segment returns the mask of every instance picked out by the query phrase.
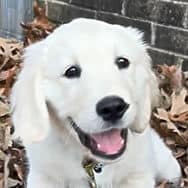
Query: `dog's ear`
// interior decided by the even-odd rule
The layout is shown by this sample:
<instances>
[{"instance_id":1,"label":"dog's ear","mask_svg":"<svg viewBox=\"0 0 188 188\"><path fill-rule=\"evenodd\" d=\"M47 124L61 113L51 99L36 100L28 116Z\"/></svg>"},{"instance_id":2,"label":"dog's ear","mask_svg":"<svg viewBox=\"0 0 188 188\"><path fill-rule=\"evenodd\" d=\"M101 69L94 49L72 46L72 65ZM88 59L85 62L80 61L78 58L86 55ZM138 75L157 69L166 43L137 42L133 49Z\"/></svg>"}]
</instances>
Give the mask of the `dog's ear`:
<instances>
[{"instance_id":1,"label":"dog's ear","mask_svg":"<svg viewBox=\"0 0 188 188\"><path fill-rule=\"evenodd\" d=\"M145 128L149 125L151 116L152 108L157 105L159 97L158 81L154 73L151 68L150 61L151 61L149 56L148 55L146 51L145 53L145 57L143 57L144 62L137 66L136 65L135 78L136 82L135 87L137 97L138 101L137 100L138 105L137 114L136 120L134 124L131 128L134 132L141 133L145 130Z\"/></svg>"},{"instance_id":2,"label":"dog's ear","mask_svg":"<svg viewBox=\"0 0 188 188\"><path fill-rule=\"evenodd\" d=\"M148 54L147 50L148 46L145 43L143 39L143 33L136 29L131 27L127 27L125 32L129 33L130 37L137 43L138 47L138 51L139 51L137 59L135 63L136 63L134 74L135 86L134 84L135 89L135 93L137 101L137 114L136 119L134 123L130 128L133 131L138 133L142 133L149 124L151 116L152 107L153 107L157 104L158 100L158 92L159 94L158 87L158 82L156 77L154 73L151 68L151 59Z\"/></svg>"},{"instance_id":3,"label":"dog's ear","mask_svg":"<svg viewBox=\"0 0 188 188\"><path fill-rule=\"evenodd\" d=\"M15 132L14 137L19 137L23 140L24 144L28 144L32 142L41 140L46 136L49 128L49 121L48 112L45 101L45 97L43 91L42 85L43 75L43 70L42 68L45 63L45 46L44 42L39 42L27 48L25 52L24 61L24 65L22 70L18 77L18 79L15 84L13 88L11 98L12 116L13 124L15 128Z\"/></svg>"}]
</instances>

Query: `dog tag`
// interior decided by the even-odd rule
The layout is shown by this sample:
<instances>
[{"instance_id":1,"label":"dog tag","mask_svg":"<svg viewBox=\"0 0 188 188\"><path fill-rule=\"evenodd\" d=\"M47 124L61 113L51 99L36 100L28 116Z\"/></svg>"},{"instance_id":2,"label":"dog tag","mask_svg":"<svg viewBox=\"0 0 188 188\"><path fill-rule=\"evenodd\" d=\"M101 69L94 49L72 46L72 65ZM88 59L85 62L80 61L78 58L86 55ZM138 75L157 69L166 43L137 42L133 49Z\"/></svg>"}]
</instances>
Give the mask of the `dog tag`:
<instances>
[{"instance_id":1,"label":"dog tag","mask_svg":"<svg viewBox=\"0 0 188 188\"><path fill-rule=\"evenodd\" d=\"M102 172L103 164L102 163L98 163L94 165L93 170L97 173L101 173Z\"/></svg>"},{"instance_id":2,"label":"dog tag","mask_svg":"<svg viewBox=\"0 0 188 188\"><path fill-rule=\"evenodd\" d=\"M102 172L103 164L92 160L84 160L82 164L89 177L89 184L91 188L97 188L97 182L96 184L95 174L98 174Z\"/></svg>"}]
</instances>

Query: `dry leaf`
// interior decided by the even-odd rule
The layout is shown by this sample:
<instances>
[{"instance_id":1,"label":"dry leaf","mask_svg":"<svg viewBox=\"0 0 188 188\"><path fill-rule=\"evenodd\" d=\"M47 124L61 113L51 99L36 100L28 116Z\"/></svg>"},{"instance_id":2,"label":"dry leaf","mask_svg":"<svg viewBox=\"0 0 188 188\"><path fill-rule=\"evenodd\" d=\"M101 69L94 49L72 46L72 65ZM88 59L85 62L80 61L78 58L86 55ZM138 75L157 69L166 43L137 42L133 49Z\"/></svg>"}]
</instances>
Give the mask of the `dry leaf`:
<instances>
[{"instance_id":1,"label":"dry leaf","mask_svg":"<svg viewBox=\"0 0 188 188\"><path fill-rule=\"evenodd\" d=\"M23 181L23 175L24 177L22 169L19 165L15 164L14 165L15 169L19 178L19 179Z\"/></svg>"},{"instance_id":2,"label":"dry leaf","mask_svg":"<svg viewBox=\"0 0 188 188\"><path fill-rule=\"evenodd\" d=\"M0 188L4 188L4 177L3 173L0 173Z\"/></svg>"},{"instance_id":3,"label":"dry leaf","mask_svg":"<svg viewBox=\"0 0 188 188\"><path fill-rule=\"evenodd\" d=\"M18 185L22 185L22 182L18 180L14 179L13 179L9 177L8 180L8 187L6 188L9 188L14 187Z\"/></svg>"},{"instance_id":4,"label":"dry leaf","mask_svg":"<svg viewBox=\"0 0 188 188\"><path fill-rule=\"evenodd\" d=\"M0 101L0 117L4 116L9 114L10 110L9 111L9 107L7 103L2 103L4 102Z\"/></svg>"},{"instance_id":5,"label":"dry leaf","mask_svg":"<svg viewBox=\"0 0 188 188\"><path fill-rule=\"evenodd\" d=\"M169 82L170 86L172 90L178 91L182 88L183 84L183 78L182 65L182 61L180 58L180 61L175 65L169 66L165 64L163 65L157 65L159 78L163 81L163 83Z\"/></svg>"},{"instance_id":6,"label":"dry leaf","mask_svg":"<svg viewBox=\"0 0 188 188\"><path fill-rule=\"evenodd\" d=\"M166 121L166 124L167 128L173 132L178 133L176 134L180 134L179 130L177 128L174 124L169 118L169 114L165 109L159 108L157 109L157 113L158 114L154 113L155 117L159 118L158 119Z\"/></svg>"},{"instance_id":7,"label":"dry leaf","mask_svg":"<svg viewBox=\"0 0 188 188\"><path fill-rule=\"evenodd\" d=\"M186 101L187 91L184 87L180 92L180 93L173 92L172 95L172 106L170 110L170 113L172 116L177 114L181 114L187 112L188 112L188 104L186 104L185 99Z\"/></svg>"},{"instance_id":8,"label":"dry leaf","mask_svg":"<svg viewBox=\"0 0 188 188\"><path fill-rule=\"evenodd\" d=\"M164 91L165 90L161 88L160 93L160 97L161 95L159 102L160 104L159 105L163 107L165 109L166 109L170 108L171 104L171 97Z\"/></svg>"},{"instance_id":9,"label":"dry leaf","mask_svg":"<svg viewBox=\"0 0 188 188\"><path fill-rule=\"evenodd\" d=\"M23 43L21 43L15 40L7 39L0 38L0 70L2 70L6 65L8 61L11 61L16 62L20 61L22 53L23 45Z\"/></svg>"},{"instance_id":10,"label":"dry leaf","mask_svg":"<svg viewBox=\"0 0 188 188\"><path fill-rule=\"evenodd\" d=\"M1 149L0 152L0 160L3 160L4 161L6 157L6 155Z\"/></svg>"},{"instance_id":11,"label":"dry leaf","mask_svg":"<svg viewBox=\"0 0 188 188\"><path fill-rule=\"evenodd\" d=\"M22 28L23 27L25 35L25 45L29 45L46 37L55 29L55 25L50 22L49 21L45 13L46 12L44 7L42 8L38 0L35 0L33 4L33 8L35 16L34 20L30 23L24 24L26 23L21 23Z\"/></svg>"}]
</instances>

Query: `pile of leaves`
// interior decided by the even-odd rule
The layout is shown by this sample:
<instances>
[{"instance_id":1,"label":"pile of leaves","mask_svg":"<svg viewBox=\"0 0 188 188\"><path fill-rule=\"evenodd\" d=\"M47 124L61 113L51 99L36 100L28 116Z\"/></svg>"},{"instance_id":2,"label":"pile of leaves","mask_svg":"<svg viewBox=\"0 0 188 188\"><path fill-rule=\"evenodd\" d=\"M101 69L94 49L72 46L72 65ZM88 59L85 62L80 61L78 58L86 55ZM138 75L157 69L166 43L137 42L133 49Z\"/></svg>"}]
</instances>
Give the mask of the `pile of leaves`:
<instances>
[{"instance_id":1,"label":"pile of leaves","mask_svg":"<svg viewBox=\"0 0 188 188\"><path fill-rule=\"evenodd\" d=\"M172 151L174 155L179 162L182 168L183 177L179 187L188 187L188 73L182 71L182 65L181 60L175 65L170 66L164 65L157 65L156 70L156 74L158 78L159 82L160 95L159 96L159 104L154 110L152 116L152 120L151 120L153 128L159 133L164 140L167 145ZM169 187L167 181L163 187Z\"/></svg>"},{"instance_id":2,"label":"pile of leaves","mask_svg":"<svg viewBox=\"0 0 188 188\"><path fill-rule=\"evenodd\" d=\"M18 72L21 67L23 47L23 43L12 39L6 39L0 38L0 187L8 188L9 187L16 187L16 185L22 185L23 177L22 172L23 174L23 164L22 159L24 159L24 150L22 146L15 143L11 140L11 134L13 131L13 129L10 118L9 98L10 91L14 81Z\"/></svg>"},{"instance_id":3,"label":"pile of leaves","mask_svg":"<svg viewBox=\"0 0 188 188\"><path fill-rule=\"evenodd\" d=\"M20 42L10 39L4 39L0 38L0 188L24 188L24 183L27 173L27 168L24 147L17 141L11 141L11 135L14 131L11 123L10 116L9 97L12 86L22 66L22 56L24 48L29 45L44 38L52 32L56 26L48 21L48 19L45 14L45 9L40 6L38 0L34 1L34 7L35 19L30 23L21 23L25 35L24 42ZM183 188L188 187L188 73L182 71L181 62L178 62L177 65L170 66L164 65L160 65L156 66L155 71L159 81L159 87L160 91L159 98L159 103L154 110L152 115L151 122L153 127L161 136L181 165L183 175L180 184L177 188ZM162 182L157 188L169 188L175 187L167 182Z\"/></svg>"},{"instance_id":4,"label":"pile of leaves","mask_svg":"<svg viewBox=\"0 0 188 188\"><path fill-rule=\"evenodd\" d=\"M19 72L22 67L22 58L23 52L25 47L46 37L52 32L55 27L55 25L49 22L45 14L45 9L41 7L39 1L35 0L33 5L35 16L34 20L29 23L20 23L24 31L24 42L17 41L14 39L8 39L0 38L0 188L24 188L26 175L28 171L27 168L25 152L24 148L20 142L11 140L11 135L14 131L11 121L10 115L10 108L9 99L10 93L13 83L14 83Z\"/></svg>"}]
</instances>

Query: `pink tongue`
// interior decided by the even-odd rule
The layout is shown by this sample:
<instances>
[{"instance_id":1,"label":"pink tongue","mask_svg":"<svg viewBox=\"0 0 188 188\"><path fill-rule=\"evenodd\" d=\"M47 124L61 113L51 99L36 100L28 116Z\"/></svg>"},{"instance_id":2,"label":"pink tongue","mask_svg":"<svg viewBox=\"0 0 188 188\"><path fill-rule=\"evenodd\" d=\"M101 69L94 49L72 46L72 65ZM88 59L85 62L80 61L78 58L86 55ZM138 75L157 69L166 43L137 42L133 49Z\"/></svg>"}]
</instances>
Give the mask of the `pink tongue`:
<instances>
[{"instance_id":1,"label":"pink tongue","mask_svg":"<svg viewBox=\"0 0 188 188\"><path fill-rule=\"evenodd\" d=\"M112 130L100 133L93 134L91 135L93 139L94 139L97 144L97 148L98 150L110 155L118 153L123 146L124 145L124 141L122 137L121 136L121 131L117 129L112 129Z\"/></svg>"}]
</instances>

